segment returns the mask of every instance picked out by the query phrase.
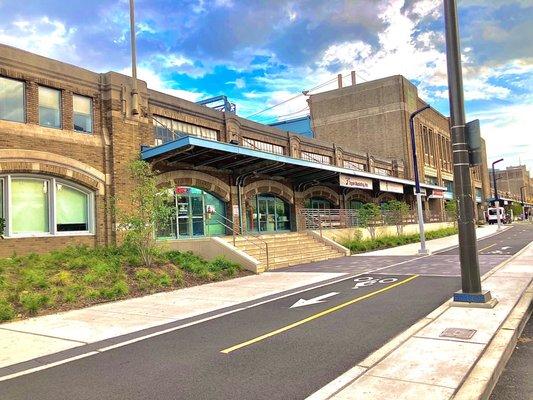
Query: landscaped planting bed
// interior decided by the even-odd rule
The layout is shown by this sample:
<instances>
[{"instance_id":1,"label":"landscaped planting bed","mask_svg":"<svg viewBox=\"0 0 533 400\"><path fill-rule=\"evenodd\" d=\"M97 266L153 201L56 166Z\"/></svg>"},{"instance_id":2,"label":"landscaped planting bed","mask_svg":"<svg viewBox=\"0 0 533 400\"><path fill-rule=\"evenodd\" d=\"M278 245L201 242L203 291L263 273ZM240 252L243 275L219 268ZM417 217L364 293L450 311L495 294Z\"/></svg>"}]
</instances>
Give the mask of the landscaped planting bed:
<instances>
[{"instance_id":1,"label":"landscaped planting bed","mask_svg":"<svg viewBox=\"0 0 533 400\"><path fill-rule=\"evenodd\" d=\"M383 249L419 242L420 238L419 234L412 234L408 235L383 236L372 239L360 239L360 236L356 235L350 238L344 238L338 241L343 245L348 248L353 254ZM426 232L426 240L430 240L457 234L458 232L457 228L452 227Z\"/></svg>"},{"instance_id":2,"label":"landscaped planting bed","mask_svg":"<svg viewBox=\"0 0 533 400\"><path fill-rule=\"evenodd\" d=\"M153 265L149 267L143 266L139 257L125 247L104 247L92 248L81 246L40 255L36 254L0 259L0 322L37 315L78 308L107 301L140 296L161 291L166 291L250 274L238 265L223 258L207 261L191 253L174 251L160 252L156 255Z\"/></svg>"}]
</instances>

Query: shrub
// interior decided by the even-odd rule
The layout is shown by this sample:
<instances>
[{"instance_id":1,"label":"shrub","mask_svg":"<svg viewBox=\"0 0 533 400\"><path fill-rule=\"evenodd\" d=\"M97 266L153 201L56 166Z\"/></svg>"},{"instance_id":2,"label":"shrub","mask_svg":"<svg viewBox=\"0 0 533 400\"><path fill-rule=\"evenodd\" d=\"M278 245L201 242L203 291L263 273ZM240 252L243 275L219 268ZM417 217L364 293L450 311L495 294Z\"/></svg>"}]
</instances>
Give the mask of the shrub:
<instances>
[{"instance_id":1,"label":"shrub","mask_svg":"<svg viewBox=\"0 0 533 400\"><path fill-rule=\"evenodd\" d=\"M19 297L19 300L24 309L30 313L30 314L34 314L40 309L47 305L50 300L48 296L40 293L36 293L22 292Z\"/></svg>"},{"instance_id":2,"label":"shrub","mask_svg":"<svg viewBox=\"0 0 533 400\"><path fill-rule=\"evenodd\" d=\"M0 322L12 320L15 316L15 311L11 304L6 301L7 300L1 299L0 300Z\"/></svg>"}]
</instances>

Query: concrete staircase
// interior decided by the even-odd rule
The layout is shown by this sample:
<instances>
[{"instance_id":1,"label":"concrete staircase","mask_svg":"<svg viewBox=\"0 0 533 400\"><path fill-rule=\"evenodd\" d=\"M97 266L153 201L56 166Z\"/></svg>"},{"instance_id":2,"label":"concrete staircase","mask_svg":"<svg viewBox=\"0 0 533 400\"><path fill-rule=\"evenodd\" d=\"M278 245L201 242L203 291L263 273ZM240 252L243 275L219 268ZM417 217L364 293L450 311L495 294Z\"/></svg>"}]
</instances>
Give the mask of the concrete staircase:
<instances>
[{"instance_id":1,"label":"concrete staircase","mask_svg":"<svg viewBox=\"0 0 533 400\"><path fill-rule=\"evenodd\" d=\"M234 246L260 262L260 270L267 270L265 246L263 242L268 243L269 255L269 270L295 265L341 257L347 255L342 250L322 239L310 233L302 232L289 232L291 233L269 234L257 236L238 236ZM228 238L228 243L233 244L232 238Z\"/></svg>"}]
</instances>

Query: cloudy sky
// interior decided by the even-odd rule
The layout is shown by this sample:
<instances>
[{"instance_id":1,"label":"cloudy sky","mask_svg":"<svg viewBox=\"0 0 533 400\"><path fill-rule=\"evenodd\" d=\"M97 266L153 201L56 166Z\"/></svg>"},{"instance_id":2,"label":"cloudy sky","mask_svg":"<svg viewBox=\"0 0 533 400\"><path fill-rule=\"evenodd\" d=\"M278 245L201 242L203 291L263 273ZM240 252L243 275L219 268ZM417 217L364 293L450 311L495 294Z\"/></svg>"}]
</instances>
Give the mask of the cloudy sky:
<instances>
[{"instance_id":1,"label":"cloudy sky","mask_svg":"<svg viewBox=\"0 0 533 400\"><path fill-rule=\"evenodd\" d=\"M267 123L307 114L306 103L301 91L318 87L312 93L335 87L334 79L337 73L347 74L354 68L360 82L401 73L418 85L420 95L441 112L448 115L447 87L442 2L435 0L136 0L139 75L152 88L193 100L224 94L237 104L237 114ZM533 0L458 0L461 28L467 119L481 118L482 132L488 143L489 161L504 156L506 165L525 163L533 169ZM0 42L100 72L112 70L129 73L129 25L128 0L0 0Z\"/></svg>"}]
</instances>

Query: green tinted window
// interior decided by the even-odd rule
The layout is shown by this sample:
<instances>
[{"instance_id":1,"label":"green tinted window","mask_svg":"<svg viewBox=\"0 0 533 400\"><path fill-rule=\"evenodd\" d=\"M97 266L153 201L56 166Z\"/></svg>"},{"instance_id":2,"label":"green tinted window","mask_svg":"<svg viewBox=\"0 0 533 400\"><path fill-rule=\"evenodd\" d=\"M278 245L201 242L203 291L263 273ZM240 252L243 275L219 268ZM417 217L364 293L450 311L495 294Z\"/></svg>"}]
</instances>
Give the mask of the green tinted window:
<instances>
[{"instance_id":1,"label":"green tinted window","mask_svg":"<svg viewBox=\"0 0 533 400\"><path fill-rule=\"evenodd\" d=\"M58 183L56 186L56 213L57 231L84 231L88 230L88 195L85 193L71 187Z\"/></svg>"},{"instance_id":2,"label":"green tinted window","mask_svg":"<svg viewBox=\"0 0 533 400\"><path fill-rule=\"evenodd\" d=\"M12 179L11 190L11 220L13 233L40 233L49 231L48 181L33 179L17 179Z\"/></svg>"}]
</instances>

